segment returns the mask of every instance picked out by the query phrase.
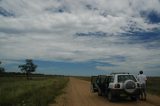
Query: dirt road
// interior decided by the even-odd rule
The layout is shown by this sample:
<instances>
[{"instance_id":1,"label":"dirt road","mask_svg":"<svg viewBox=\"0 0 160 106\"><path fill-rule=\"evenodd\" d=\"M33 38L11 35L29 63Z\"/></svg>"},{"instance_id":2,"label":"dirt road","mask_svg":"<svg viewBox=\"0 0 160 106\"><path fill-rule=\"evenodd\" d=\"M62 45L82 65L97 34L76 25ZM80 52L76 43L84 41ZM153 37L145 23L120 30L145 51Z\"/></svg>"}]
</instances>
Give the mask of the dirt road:
<instances>
[{"instance_id":1,"label":"dirt road","mask_svg":"<svg viewBox=\"0 0 160 106\"><path fill-rule=\"evenodd\" d=\"M109 102L105 97L99 96L98 96L96 92L95 94L90 92L90 82L82 80L81 80L74 78L70 78L70 80L66 90L66 93L64 95L60 96L57 102L58 103L53 106L160 106L160 98L156 96L153 96L149 95L147 99L147 101L137 101L137 102L129 100L124 100L113 103Z\"/></svg>"}]
</instances>

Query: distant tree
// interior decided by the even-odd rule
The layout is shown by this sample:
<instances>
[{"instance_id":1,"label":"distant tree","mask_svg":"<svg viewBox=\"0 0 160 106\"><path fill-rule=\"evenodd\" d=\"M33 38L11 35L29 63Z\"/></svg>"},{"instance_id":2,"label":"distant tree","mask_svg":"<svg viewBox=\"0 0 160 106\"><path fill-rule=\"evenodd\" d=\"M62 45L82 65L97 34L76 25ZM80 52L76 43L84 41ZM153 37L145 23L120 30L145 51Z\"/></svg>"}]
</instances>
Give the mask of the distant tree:
<instances>
[{"instance_id":1,"label":"distant tree","mask_svg":"<svg viewBox=\"0 0 160 106\"><path fill-rule=\"evenodd\" d=\"M0 60L0 73L4 73L5 71L5 69L1 66L2 62Z\"/></svg>"},{"instance_id":2,"label":"distant tree","mask_svg":"<svg viewBox=\"0 0 160 106\"><path fill-rule=\"evenodd\" d=\"M23 71L26 75L27 79L30 79L30 75L31 73L36 71L37 65L34 64L32 60L33 59L26 59L25 62L26 60L26 64L21 65L17 66L21 69L22 73Z\"/></svg>"}]
</instances>

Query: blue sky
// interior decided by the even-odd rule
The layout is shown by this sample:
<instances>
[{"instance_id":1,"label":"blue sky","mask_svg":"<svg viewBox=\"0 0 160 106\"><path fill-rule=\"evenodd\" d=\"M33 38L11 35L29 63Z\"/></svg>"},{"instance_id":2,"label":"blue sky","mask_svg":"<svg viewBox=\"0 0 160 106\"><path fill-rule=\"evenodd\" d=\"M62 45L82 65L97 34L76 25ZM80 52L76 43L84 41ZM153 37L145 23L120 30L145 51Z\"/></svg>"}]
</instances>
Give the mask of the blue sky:
<instances>
[{"instance_id":1,"label":"blue sky","mask_svg":"<svg viewBox=\"0 0 160 106\"><path fill-rule=\"evenodd\" d=\"M15 72L19 72L18 65L24 63L27 58L33 59L38 66L37 71L39 73L50 74L73 75L89 75L108 74L112 72L129 72L135 74L137 74L139 70L144 70L145 75L156 76L160 76L160 4L159 0L108 0L80 0L76 1L72 0L21 0L0 0L0 60L7 71Z\"/></svg>"}]
</instances>

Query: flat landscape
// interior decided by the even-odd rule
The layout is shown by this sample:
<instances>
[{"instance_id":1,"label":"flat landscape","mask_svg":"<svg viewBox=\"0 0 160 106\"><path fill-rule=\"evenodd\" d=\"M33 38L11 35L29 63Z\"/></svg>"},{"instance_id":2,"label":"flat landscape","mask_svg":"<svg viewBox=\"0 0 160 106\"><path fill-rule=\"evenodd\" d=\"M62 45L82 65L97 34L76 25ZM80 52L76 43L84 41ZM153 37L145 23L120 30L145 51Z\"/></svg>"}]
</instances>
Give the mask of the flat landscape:
<instances>
[{"instance_id":1,"label":"flat landscape","mask_svg":"<svg viewBox=\"0 0 160 106\"><path fill-rule=\"evenodd\" d=\"M148 80L147 89L148 94L147 97L147 101L141 101L139 100L135 102L136 101L132 101L129 99L124 99L114 102L109 102L106 97L96 95L98 94L96 93L91 93L90 90L90 77L70 77L58 76L46 77L42 76L44 77L34 77L33 76L31 80L27 80L25 77L1 77L0 80L0 106L36 106L34 105L43 106L47 106L49 103L49 106L136 106L143 106L141 105L148 106L160 106L160 102L159 89L160 78L156 77L150 78L149 76Z\"/></svg>"},{"instance_id":2,"label":"flat landscape","mask_svg":"<svg viewBox=\"0 0 160 106\"><path fill-rule=\"evenodd\" d=\"M0 0L0 106L160 106L160 0ZM145 101L146 98L140 98L141 91L144 91L143 87L147 87L147 100ZM94 91L98 91L99 95L90 91L90 87ZM118 100L114 101L116 96L120 98ZM121 96L126 97L126 99L122 99ZM100 96L101 94L106 96ZM108 102L113 100L114 102Z\"/></svg>"},{"instance_id":3,"label":"flat landscape","mask_svg":"<svg viewBox=\"0 0 160 106\"><path fill-rule=\"evenodd\" d=\"M71 77L69 82L65 90L66 93L62 95L57 98L57 103L49 106L160 106L160 97L153 95L148 94L147 99L147 101L140 101L138 100L137 102L129 100L123 100L115 102L109 102L105 97L99 96L95 93L91 93L90 90L90 82L88 81L82 80L75 78L73 78Z\"/></svg>"}]
</instances>

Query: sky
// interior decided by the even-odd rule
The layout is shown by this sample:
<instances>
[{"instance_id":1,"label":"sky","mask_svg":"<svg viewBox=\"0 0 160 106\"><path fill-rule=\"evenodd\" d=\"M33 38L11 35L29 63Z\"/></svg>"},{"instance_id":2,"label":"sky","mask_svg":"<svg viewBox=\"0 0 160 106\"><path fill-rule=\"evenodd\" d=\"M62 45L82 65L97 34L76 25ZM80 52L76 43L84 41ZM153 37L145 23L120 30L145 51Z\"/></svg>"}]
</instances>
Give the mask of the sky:
<instances>
[{"instance_id":1,"label":"sky","mask_svg":"<svg viewBox=\"0 0 160 106\"><path fill-rule=\"evenodd\" d=\"M160 76L160 0L0 0L0 60L5 68L7 72L20 72L18 65L25 63L25 59L33 59L33 61L38 67L36 73L68 75L81 75L86 76L102 74L109 74L113 72L129 72L137 75L140 70L143 70L145 75L154 76Z\"/></svg>"}]
</instances>

